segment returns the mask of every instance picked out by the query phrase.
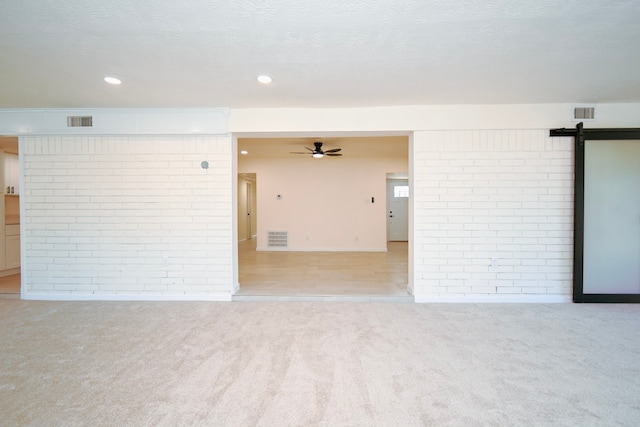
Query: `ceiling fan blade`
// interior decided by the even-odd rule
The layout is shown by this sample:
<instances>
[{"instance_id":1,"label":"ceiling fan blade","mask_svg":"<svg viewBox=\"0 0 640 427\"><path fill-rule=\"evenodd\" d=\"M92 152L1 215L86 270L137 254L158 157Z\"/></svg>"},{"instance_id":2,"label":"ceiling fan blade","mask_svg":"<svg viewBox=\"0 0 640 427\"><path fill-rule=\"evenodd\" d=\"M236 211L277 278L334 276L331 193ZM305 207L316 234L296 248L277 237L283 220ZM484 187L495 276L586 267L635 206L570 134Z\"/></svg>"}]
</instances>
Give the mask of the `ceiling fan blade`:
<instances>
[{"instance_id":1,"label":"ceiling fan blade","mask_svg":"<svg viewBox=\"0 0 640 427\"><path fill-rule=\"evenodd\" d=\"M328 153L326 151L324 155L329 156L342 156L342 154L338 153Z\"/></svg>"},{"instance_id":2,"label":"ceiling fan blade","mask_svg":"<svg viewBox=\"0 0 640 427\"><path fill-rule=\"evenodd\" d=\"M312 152L316 151L312 149L307 147L303 147L306 149Z\"/></svg>"},{"instance_id":3,"label":"ceiling fan blade","mask_svg":"<svg viewBox=\"0 0 640 427\"><path fill-rule=\"evenodd\" d=\"M290 152L290 154L303 154L307 155L310 153L306 152Z\"/></svg>"},{"instance_id":4,"label":"ceiling fan blade","mask_svg":"<svg viewBox=\"0 0 640 427\"><path fill-rule=\"evenodd\" d=\"M335 148L337 149L332 149L324 151L324 153L335 153L341 151L341 148Z\"/></svg>"}]
</instances>

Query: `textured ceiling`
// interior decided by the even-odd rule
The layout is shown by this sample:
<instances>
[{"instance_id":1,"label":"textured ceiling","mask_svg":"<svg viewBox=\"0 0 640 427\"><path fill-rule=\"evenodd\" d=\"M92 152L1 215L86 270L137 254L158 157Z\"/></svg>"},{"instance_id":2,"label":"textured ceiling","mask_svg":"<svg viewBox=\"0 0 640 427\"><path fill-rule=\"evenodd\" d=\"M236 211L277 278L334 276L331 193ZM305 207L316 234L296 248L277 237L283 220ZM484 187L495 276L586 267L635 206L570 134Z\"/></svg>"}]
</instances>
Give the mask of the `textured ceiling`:
<instances>
[{"instance_id":1,"label":"textured ceiling","mask_svg":"<svg viewBox=\"0 0 640 427\"><path fill-rule=\"evenodd\" d=\"M3 0L0 6L0 108L37 107L351 107L422 104L569 103L640 102L640 0L307 0L260 1L256 0L107 0ZM261 86L254 78L264 72L275 79L271 86ZM122 86L112 87L101 80L108 74L122 78Z\"/></svg>"}]
</instances>

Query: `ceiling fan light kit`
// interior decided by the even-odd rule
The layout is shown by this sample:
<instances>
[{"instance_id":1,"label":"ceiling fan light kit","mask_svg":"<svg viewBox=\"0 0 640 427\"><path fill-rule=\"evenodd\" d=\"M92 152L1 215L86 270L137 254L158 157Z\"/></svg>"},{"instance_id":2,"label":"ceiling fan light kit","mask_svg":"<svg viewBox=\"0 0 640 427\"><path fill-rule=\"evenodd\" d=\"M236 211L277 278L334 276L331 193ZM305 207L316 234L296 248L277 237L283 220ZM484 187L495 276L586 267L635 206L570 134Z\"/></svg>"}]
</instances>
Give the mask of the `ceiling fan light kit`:
<instances>
[{"instance_id":1,"label":"ceiling fan light kit","mask_svg":"<svg viewBox=\"0 0 640 427\"><path fill-rule=\"evenodd\" d=\"M314 158L321 158L325 156L329 156L333 157L342 156L342 154L338 152L341 151L341 148L330 149L323 152L322 148L323 142L314 142L315 150L307 147L303 147L311 152L311 156ZM291 154L308 154L310 153L304 152L291 152Z\"/></svg>"},{"instance_id":2,"label":"ceiling fan light kit","mask_svg":"<svg viewBox=\"0 0 640 427\"><path fill-rule=\"evenodd\" d=\"M272 82L272 78L270 76L266 75L260 75L257 77L257 81L263 84L267 85L271 83Z\"/></svg>"}]
</instances>

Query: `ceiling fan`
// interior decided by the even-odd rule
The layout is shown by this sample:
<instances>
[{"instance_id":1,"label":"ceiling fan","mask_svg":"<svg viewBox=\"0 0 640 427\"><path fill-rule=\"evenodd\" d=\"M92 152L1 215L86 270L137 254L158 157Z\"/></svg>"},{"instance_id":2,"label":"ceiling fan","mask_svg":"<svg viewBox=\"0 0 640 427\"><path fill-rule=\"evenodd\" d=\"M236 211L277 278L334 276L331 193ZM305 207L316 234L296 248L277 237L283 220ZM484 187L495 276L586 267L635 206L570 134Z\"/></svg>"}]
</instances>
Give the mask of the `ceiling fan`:
<instances>
[{"instance_id":1,"label":"ceiling fan","mask_svg":"<svg viewBox=\"0 0 640 427\"><path fill-rule=\"evenodd\" d=\"M325 156L342 156L342 154L337 152L341 151L341 148L337 148L324 151L322 149L323 142L314 142L315 150L307 147L303 147L311 152L311 157L317 158L321 158ZM307 152L291 152L291 154L310 154Z\"/></svg>"}]
</instances>

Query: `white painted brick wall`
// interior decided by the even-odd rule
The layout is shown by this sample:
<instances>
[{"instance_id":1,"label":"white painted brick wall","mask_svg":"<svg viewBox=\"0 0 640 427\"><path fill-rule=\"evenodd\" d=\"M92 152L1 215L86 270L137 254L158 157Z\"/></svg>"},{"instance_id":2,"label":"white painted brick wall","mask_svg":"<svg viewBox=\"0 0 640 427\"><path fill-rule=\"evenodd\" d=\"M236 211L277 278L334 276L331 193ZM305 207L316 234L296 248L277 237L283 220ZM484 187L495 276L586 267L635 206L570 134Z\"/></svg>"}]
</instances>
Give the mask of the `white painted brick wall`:
<instances>
[{"instance_id":1,"label":"white painted brick wall","mask_svg":"<svg viewBox=\"0 0 640 427\"><path fill-rule=\"evenodd\" d=\"M232 165L231 138L226 136L61 136L59 137L23 137L24 183L21 194L26 233L22 272L26 298L105 298L166 299L180 298L229 299L232 292ZM204 159L210 163L206 171L200 166Z\"/></svg>"},{"instance_id":2,"label":"white painted brick wall","mask_svg":"<svg viewBox=\"0 0 640 427\"><path fill-rule=\"evenodd\" d=\"M414 292L417 301L478 299L493 300L524 300L523 296L540 296L539 300L565 299L571 294L573 247L573 142L571 138L550 138L547 130L490 130L486 131L440 131L418 132L414 133Z\"/></svg>"}]
</instances>

